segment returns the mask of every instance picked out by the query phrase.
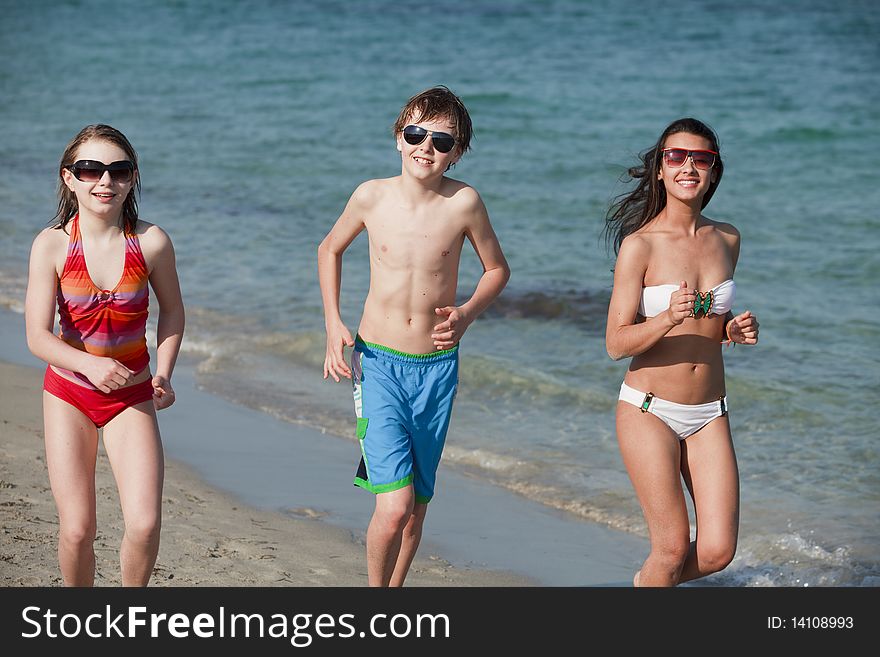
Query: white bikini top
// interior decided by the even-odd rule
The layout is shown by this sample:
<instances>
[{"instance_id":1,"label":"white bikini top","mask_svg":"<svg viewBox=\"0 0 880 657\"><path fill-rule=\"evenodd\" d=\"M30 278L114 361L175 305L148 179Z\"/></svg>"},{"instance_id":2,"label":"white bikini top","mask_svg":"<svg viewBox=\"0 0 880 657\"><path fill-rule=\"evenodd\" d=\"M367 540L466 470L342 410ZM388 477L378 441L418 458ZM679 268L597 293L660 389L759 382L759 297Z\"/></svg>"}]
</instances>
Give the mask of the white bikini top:
<instances>
[{"instance_id":1,"label":"white bikini top","mask_svg":"<svg viewBox=\"0 0 880 657\"><path fill-rule=\"evenodd\" d=\"M734 279L727 279L704 294L698 293L697 304L694 305L703 309L703 314L723 315L732 309L736 288ZM647 318L656 316L668 308L670 302L671 294L680 287L675 284L666 284L662 285L648 286L643 288L638 313Z\"/></svg>"}]
</instances>

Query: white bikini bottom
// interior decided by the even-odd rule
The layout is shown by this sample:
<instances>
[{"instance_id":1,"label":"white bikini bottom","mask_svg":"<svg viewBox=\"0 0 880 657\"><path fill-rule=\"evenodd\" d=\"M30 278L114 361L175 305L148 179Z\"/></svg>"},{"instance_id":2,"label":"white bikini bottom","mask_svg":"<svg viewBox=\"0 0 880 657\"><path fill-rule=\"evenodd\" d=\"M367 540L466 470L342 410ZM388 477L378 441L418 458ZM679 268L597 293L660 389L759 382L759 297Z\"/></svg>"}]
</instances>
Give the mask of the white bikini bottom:
<instances>
[{"instance_id":1,"label":"white bikini bottom","mask_svg":"<svg viewBox=\"0 0 880 657\"><path fill-rule=\"evenodd\" d=\"M638 407L643 412L651 413L663 421L683 440L697 431L716 418L727 415L727 408L726 395L718 400L701 404L691 405L676 403L659 398L650 393L641 392L623 383L620 390L619 399Z\"/></svg>"}]
</instances>

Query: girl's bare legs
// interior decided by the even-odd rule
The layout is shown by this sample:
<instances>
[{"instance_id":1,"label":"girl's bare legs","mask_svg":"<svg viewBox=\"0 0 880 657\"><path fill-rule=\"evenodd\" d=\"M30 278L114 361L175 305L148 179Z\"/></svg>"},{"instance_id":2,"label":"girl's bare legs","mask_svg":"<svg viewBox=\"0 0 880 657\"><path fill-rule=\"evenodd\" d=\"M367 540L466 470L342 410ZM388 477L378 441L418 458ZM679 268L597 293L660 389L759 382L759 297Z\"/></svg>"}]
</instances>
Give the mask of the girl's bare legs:
<instances>
[{"instance_id":1,"label":"girl's bare legs","mask_svg":"<svg viewBox=\"0 0 880 657\"><path fill-rule=\"evenodd\" d=\"M94 541L96 534L95 468L98 442L98 430L89 418L70 404L43 390L43 405L46 457L49 479L59 517L58 557L63 580L66 586L90 586L94 585L95 569Z\"/></svg>"},{"instance_id":2,"label":"girl's bare legs","mask_svg":"<svg viewBox=\"0 0 880 657\"><path fill-rule=\"evenodd\" d=\"M158 554L161 523L161 503L164 475L164 455L152 399L124 410L105 426L103 432L104 443L118 488L125 526L120 553L123 586L147 586Z\"/></svg>"}]
</instances>

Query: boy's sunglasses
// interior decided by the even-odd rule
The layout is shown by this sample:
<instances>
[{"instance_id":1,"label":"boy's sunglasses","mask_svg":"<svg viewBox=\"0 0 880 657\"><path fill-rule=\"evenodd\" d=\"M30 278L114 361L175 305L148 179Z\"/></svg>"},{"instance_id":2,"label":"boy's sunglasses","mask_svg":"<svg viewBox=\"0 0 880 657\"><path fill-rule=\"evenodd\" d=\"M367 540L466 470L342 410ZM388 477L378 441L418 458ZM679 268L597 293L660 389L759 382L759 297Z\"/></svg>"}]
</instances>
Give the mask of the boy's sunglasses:
<instances>
[{"instance_id":1,"label":"boy's sunglasses","mask_svg":"<svg viewBox=\"0 0 880 657\"><path fill-rule=\"evenodd\" d=\"M428 135L431 135L433 146L438 152L447 153L451 151L455 145L455 140L453 136L444 132L432 132L416 125L407 125L403 130L403 137L406 142L411 145L417 145L423 142Z\"/></svg>"},{"instance_id":2,"label":"boy's sunglasses","mask_svg":"<svg viewBox=\"0 0 880 657\"><path fill-rule=\"evenodd\" d=\"M674 168L678 168L684 165L688 158L692 158L694 165L697 169L706 170L711 169L714 165L718 153L710 150L689 150L677 148L666 148L662 150L664 162L669 166Z\"/></svg>"},{"instance_id":3,"label":"boy's sunglasses","mask_svg":"<svg viewBox=\"0 0 880 657\"><path fill-rule=\"evenodd\" d=\"M92 160L79 160L74 163L65 167L80 181L92 183L100 181L105 171L109 173L112 181L118 183L126 183L131 181L133 176L134 166L132 162L127 160L117 161L110 164L104 164L103 162Z\"/></svg>"}]
</instances>

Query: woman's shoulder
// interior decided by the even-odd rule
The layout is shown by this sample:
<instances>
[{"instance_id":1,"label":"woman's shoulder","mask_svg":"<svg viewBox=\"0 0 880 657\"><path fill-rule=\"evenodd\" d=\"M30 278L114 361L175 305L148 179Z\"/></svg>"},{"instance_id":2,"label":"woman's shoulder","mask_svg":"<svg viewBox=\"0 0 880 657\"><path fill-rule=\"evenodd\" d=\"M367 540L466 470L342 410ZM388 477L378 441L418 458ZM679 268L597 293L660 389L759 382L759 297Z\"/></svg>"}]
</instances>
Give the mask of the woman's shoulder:
<instances>
[{"instance_id":1,"label":"woman's shoulder","mask_svg":"<svg viewBox=\"0 0 880 657\"><path fill-rule=\"evenodd\" d=\"M644 273L647 269L648 263L650 261L652 250L652 240L650 234L637 231L625 237L621 243L617 256L615 268Z\"/></svg>"},{"instance_id":2,"label":"woman's shoulder","mask_svg":"<svg viewBox=\"0 0 880 657\"><path fill-rule=\"evenodd\" d=\"M622 240L619 251L619 256L625 253L631 257L638 255L649 255L655 236L643 227L638 230L628 235Z\"/></svg>"},{"instance_id":3,"label":"woman's shoulder","mask_svg":"<svg viewBox=\"0 0 880 657\"><path fill-rule=\"evenodd\" d=\"M735 244L739 242L740 238L740 233L736 227L731 223L727 222L710 219L703 217L707 224L718 236L729 244Z\"/></svg>"}]
</instances>

